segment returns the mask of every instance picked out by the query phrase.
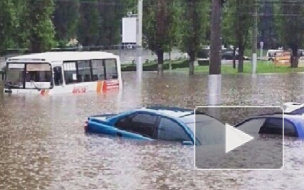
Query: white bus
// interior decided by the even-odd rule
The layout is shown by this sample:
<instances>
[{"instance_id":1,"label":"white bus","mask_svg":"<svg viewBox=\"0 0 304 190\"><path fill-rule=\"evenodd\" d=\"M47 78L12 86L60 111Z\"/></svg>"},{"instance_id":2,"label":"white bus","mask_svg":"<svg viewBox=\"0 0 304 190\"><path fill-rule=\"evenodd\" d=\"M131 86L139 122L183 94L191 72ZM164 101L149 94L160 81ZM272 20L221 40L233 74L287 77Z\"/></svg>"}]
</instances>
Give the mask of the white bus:
<instances>
[{"instance_id":1,"label":"white bus","mask_svg":"<svg viewBox=\"0 0 304 190\"><path fill-rule=\"evenodd\" d=\"M23 55L9 58L6 62L4 93L17 94L37 94L44 95L60 93L78 93L95 92L99 93L107 89L118 88L122 88L121 68L119 56L109 53L96 51L94 52L51 52Z\"/></svg>"}]
</instances>

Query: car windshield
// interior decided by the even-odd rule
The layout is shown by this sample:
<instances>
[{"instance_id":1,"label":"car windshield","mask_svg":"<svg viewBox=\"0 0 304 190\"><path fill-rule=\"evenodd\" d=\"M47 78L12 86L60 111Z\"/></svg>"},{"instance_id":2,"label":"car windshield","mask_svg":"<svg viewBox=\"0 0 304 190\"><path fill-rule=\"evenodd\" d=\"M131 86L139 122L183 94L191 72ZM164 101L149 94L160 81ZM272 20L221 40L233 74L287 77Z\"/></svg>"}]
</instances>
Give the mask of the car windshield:
<instances>
[{"instance_id":1,"label":"car windshield","mask_svg":"<svg viewBox=\"0 0 304 190\"><path fill-rule=\"evenodd\" d=\"M224 132L223 128L226 126L223 123L216 119L210 116L203 114L192 114L180 118L190 129L195 135L197 140L198 140L203 144L218 144L223 143L225 139L222 137L226 136L223 134ZM195 126L196 124L196 128L195 130Z\"/></svg>"}]
</instances>

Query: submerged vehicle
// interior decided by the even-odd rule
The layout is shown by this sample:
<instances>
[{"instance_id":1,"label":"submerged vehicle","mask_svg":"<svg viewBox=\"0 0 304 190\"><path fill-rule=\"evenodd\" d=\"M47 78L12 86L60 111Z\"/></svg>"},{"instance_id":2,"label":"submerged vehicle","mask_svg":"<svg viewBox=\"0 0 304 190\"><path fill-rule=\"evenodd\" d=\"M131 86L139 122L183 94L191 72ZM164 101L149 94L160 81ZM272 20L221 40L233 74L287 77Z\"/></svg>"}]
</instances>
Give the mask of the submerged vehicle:
<instances>
[{"instance_id":1,"label":"submerged vehicle","mask_svg":"<svg viewBox=\"0 0 304 190\"><path fill-rule=\"evenodd\" d=\"M197 123L208 122L210 126L213 124L225 125L219 121L205 114L201 113L195 115L194 110L178 108L158 107L150 107L146 108L135 109L118 114L95 115L88 118L85 125L85 131L91 133L95 133L142 140L152 140L156 139L168 141L176 141L186 145L200 144L199 138L194 139L194 125L195 119Z\"/></svg>"},{"instance_id":2,"label":"submerged vehicle","mask_svg":"<svg viewBox=\"0 0 304 190\"><path fill-rule=\"evenodd\" d=\"M286 102L285 104L284 102L283 108L284 106L284 111L286 114L297 115L303 115L304 113L304 104L295 102Z\"/></svg>"},{"instance_id":3,"label":"submerged vehicle","mask_svg":"<svg viewBox=\"0 0 304 190\"><path fill-rule=\"evenodd\" d=\"M111 53L97 51L87 52L83 51L79 52L75 51L76 52L50 52L29 54L9 58L6 62L6 67L4 75L4 93L15 94L37 94L44 95L62 93L72 93L101 92L106 89L122 87L120 60L118 56Z\"/></svg>"},{"instance_id":4,"label":"submerged vehicle","mask_svg":"<svg viewBox=\"0 0 304 190\"><path fill-rule=\"evenodd\" d=\"M245 132L254 136L257 136L261 134L268 134L281 135L300 138L300 139L304 139L304 119L302 116L296 115L282 114L269 114L271 115L266 114L268 115L263 115L255 116L248 118L236 125L234 126L237 128Z\"/></svg>"},{"instance_id":5,"label":"submerged vehicle","mask_svg":"<svg viewBox=\"0 0 304 190\"><path fill-rule=\"evenodd\" d=\"M226 125L219 120L205 113L194 112L194 110L179 108L157 107L149 107L136 109L116 114L91 115L85 123L84 130L88 133L93 133L140 140L159 140L180 142L185 145L202 145L222 142L225 140L222 135L223 130ZM247 133L257 136L261 134L268 134L283 135L301 138L304 139L304 117L293 115L285 115L284 120L283 119L282 114L272 114L268 115L263 115L255 116L246 119L234 126Z\"/></svg>"}]
</instances>

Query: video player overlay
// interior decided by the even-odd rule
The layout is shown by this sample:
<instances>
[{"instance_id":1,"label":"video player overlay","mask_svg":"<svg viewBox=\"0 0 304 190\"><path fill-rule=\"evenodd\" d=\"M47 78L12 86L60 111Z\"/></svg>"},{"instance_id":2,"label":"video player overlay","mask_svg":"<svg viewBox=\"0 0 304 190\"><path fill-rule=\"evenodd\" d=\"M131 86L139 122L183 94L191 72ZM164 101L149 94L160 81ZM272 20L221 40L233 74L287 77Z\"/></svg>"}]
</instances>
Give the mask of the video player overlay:
<instances>
[{"instance_id":1,"label":"video player overlay","mask_svg":"<svg viewBox=\"0 0 304 190\"><path fill-rule=\"evenodd\" d=\"M284 137L283 132L292 136L295 129L284 117L283 111L281 107L235 107L231 106L215 107L208 107L200 106L195 109L195 137L196 141L195 146L195 165L197 169L249 169L281 169L283 166L283 143Z\"/></svg>"}]
</instances>

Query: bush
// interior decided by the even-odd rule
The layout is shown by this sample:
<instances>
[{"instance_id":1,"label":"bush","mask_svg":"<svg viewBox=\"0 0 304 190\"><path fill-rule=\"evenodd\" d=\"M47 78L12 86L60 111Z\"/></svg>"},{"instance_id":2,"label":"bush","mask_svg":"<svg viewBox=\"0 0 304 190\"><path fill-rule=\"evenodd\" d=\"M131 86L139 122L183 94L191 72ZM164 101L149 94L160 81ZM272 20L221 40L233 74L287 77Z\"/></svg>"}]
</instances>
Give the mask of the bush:
<instances>
[{"instance_id":1,"label":"bush","mask_svg":"<svg viewBox=\"0 0 304 190\"><path fill-rule=\"evenodd\" d=\"M203 66L209 66L209 60L198 60L198 65Z\"/></svg>"},{"instance_id":2,"label":"bush","mask_svg":"<svg viewBox=\"0 0 304 190\"><path fill-rule=\"evenodd\" d=\"M150 62L146 62L143 66L143 71L157 71L158 66L157 65L156 61L148 61ZM181 68L189 67L187 66L189 65L187 60L182 60L184 61L178 60L180 61L171 61L171 63L172 69ZM122 71L136 71L136 64L128 64L126 65L122 65ZM163 66L164 70L168 70L169 68L169 61L164 61L164 65Z\"/></svg>"}]
</instances>

